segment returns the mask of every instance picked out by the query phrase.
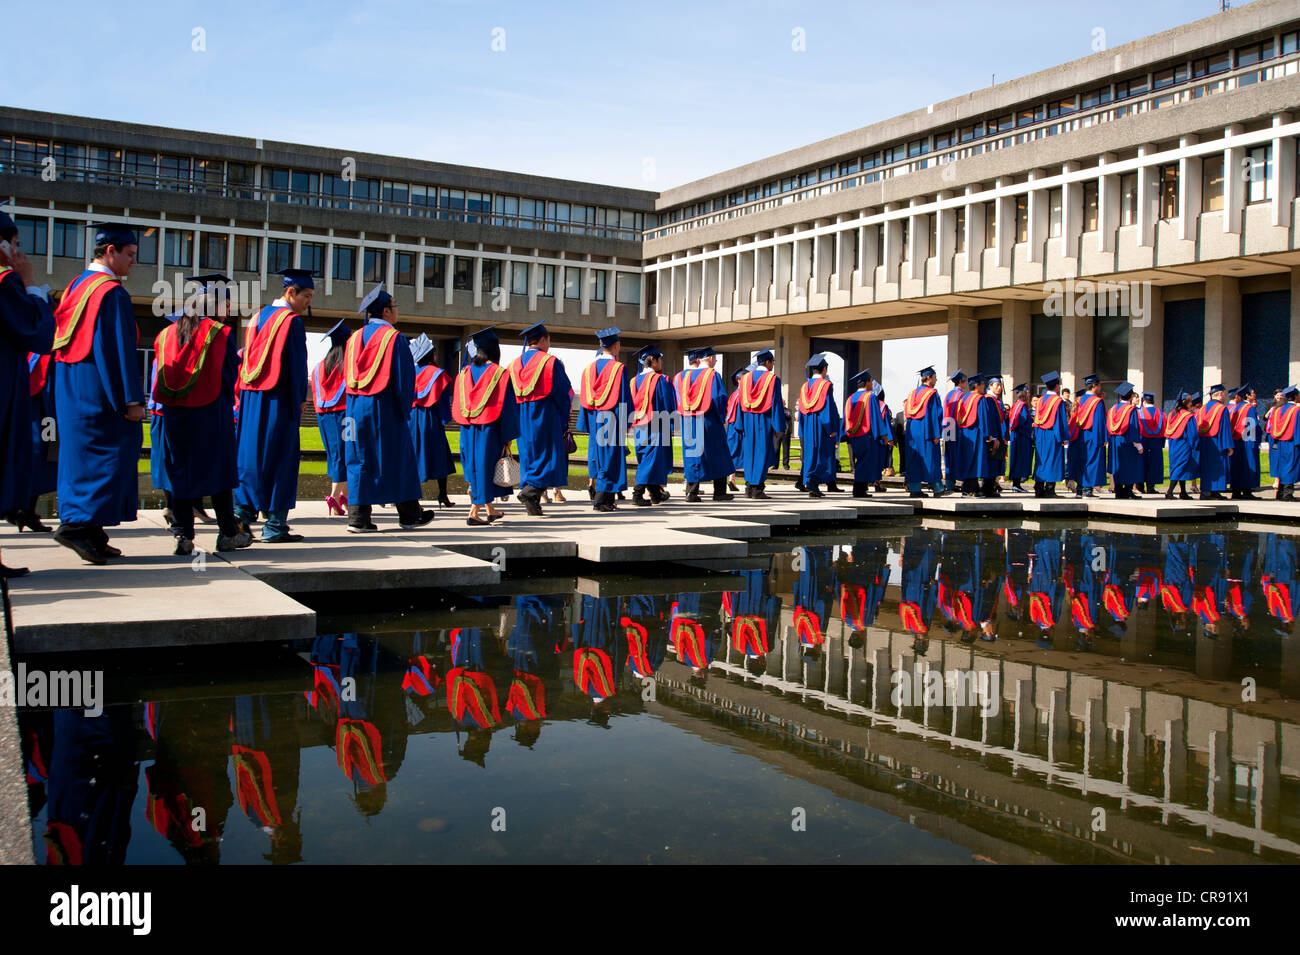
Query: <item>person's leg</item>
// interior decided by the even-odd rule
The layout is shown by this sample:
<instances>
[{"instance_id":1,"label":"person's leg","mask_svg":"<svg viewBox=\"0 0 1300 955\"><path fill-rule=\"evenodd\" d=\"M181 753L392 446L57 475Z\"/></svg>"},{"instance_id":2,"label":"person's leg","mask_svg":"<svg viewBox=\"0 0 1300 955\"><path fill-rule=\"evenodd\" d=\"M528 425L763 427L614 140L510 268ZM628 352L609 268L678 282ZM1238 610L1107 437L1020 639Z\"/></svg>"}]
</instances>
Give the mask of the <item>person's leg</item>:
<instances>
[{"instance_id":1,"label":"person's leg","mask_svg":"<svg viewBox=\"0 0 1300 955\"><path fill-rule=\"evenodd\" d=\"M290 542L301 540L301 536L291 534L287 518L288 510L267 510L265 522L262 529L262 541Z\"/></svg>"},{"instance_id":2,"label":"person's leg","mask_svg":"<svg viewBox=\"0 0 1300 955\"><path fill-rule=\"evenodd\" d=\"M419 498L395 504L398 514L400 527L407 530L424 526L431 522L434 518L434 510L422 508Z\"/></svg>"},{"instance_id":3,"label":"person's leg","mask_svg":"<svg viewBox=\"0 0 1300 955\"><path fill-rule=\"evenodd\" d=\"M176 542L174 554L178 556L185 556L193 552L194 528L194 516L193 499L180 497L172 495L172 532Z\"/></svg>"},{"instance_id":4,"label":"person's leg","mask_svg":"<svg viewBox=\"0 0 1300 955\"><path fill-rule=\"evenodd\" d=\"M377 531L377 527L372 520L372 505L365 505L349 504L347 508L348 523L347 530L352 533L364 533Z\"/></svg>"}]
</instances>

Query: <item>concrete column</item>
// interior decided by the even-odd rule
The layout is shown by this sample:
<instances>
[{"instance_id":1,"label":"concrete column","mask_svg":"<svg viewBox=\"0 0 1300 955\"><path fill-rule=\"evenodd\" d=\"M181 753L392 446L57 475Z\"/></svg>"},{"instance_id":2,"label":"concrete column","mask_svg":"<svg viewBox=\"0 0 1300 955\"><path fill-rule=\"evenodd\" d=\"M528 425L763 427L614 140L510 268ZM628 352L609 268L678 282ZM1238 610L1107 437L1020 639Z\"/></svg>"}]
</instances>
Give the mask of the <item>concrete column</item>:
<instances>
[{"instance_id":1,"label":"concrete column","mask_svg":"<svg viewBox=\"0 0 1300 955\"><path fill-rule=\"evenodd\" d=\"M670 379L684 368L685 343L680 340L663 340L657 343L663 354L663 371Z\"/></svg>"},{"instance_id":2,"label":"concrete column","mask_svg":"<svg viewBox=\"0 0 1300 955\"><path fill-rule=\"evenodd\" d=\"M1223 230L1226 233L1240 233L1246 192L1246 183L1242 176L1243 161L1246 157L1246 150L1241 145L1225 149L1224 160ZM1245 131L1242 124L1232 124L1225 129L1225 137L1233 137Z\"/></svg>"},{"instance_id":3,"label":"concrete column","mask_svg":"<svg viewBox=\"0 0 1300 955\"><path fill-rule=\"evenodd\" d=\"M1099 252L1114 251L1116 231L1119 224L1120 202L1119 175L1105 175L1106 166L1115 163L1117 157L1112 153L1105 153L1099 156L1098 169L1098 213L1097 248Z\"/></svg>"},{"instance_id":4,"label":"concrete column","mask_svg":"<svg viewBox=\"0 0 1300 955\"><path fill-rule=\"evenodd\" d=\"M1062 386L1071 390L1073 397L1077 400L1079 382L1095 370L1094 327L1094 320L1092 316L1081 316L1063 315L1061 319L1062 328L1061 369Z\"/></svg>"},{"instance_id":5,"label":"concrete column","mask_svg":"<svg viewBox=\"0 0 1300 955\"><path fill-rule=\"evenodd\" d=\"M1003 378L1005 395L1009 403L1013 388L1028 381L1031 374L1031 323L1029 302L1021 300L1004 300L1002 304L1002 349L1000 370Z\"/></svg>"},{"instance_id":6,"label":"concrete column","mask_svg":"<svg viewBox=\"0 0 1300 955\"><path fill-rule=\"evenodd\" d=\"M1135 283L1130 298L1130 313L1131 317L1129 334L1128 379L1138 391L1149 391L1155 395L1158 405L1162 400L1163 376L1163 345L1164 327L1163 296L1161 287ZM1137 309L1139 294L1142 314L1138 316Z\"/></svg>"},{"instance_id":7,"label":"concrete column","mask_svg":"<svg viewBox=\"0 0 1300 955\"><path fill-rule=\"evenodd\" d=\"M1082 233L1083 221L1083 181L1075 181L1062 185L1061 255L1067 258L1077 258L1079 250L1079 239ZM1080 162L1070 161L1063 164L1062 173L1071 173L1081 169Z\"/></svg>"},{"instance_id":8,"label":"concrete column","mask_svg":"<svg viewBox=\"0 0 1300 955\"><path fill-rule=\"evenodd\" d=\"M870 369L874 376L882 376L884 371L883 364L883 340L876 340L872 341L863 341L859 343L859 370ZM839 401L843 404L844 399L842 395Z\"/></svg>"},{"instance_id":9,"label":"concrete column","mask_svg":"<svg viewBox=\"0 0 1300 955\"><path fill-rule=\"evenodd\" d=\"M1195 239L1197 234L1197 224L1202 204L1202 189L1203 161L1202 157L1184 157L1179 160L1179 196L1178 200L1179 224L1179 239ZM1180 148L1186 148L1199 143L1199 137L1194 134L1188 134L1181 137L1179 141Z\"/></svg>"},{"instance_id":10,"label":"concrete column","mask_svg":"<svg viewBox=\"0 0 1300 955\"><path fill-rule=\"evenodd\" d=\"M1237 279L1225 276L1208 276L1205 285L1204 370L1204 384L1208 385L1217 382L1231 383L1238 380L1241 369L1241 298Z\"/></svg>"},{"instance_id":11,"label":"concrete column","mask_svg":"<svg viewBox=\"0 0 1300 955\"><path fill-rule=\"evenodd\" d=\"M1148 164L1139 168L1137 177L1138 195L1137 222L1139 247L1150 247L1154 241L1155 223L1158 217L1158 185L1157 181L1158 167ZM1150 156L1158 150L1153 144L1143 144L1138 147L1139 158Z\"/></svg>"},{"instance_id":12,"label":"concrete column","mask_svg":"<svg viewBox=\"0 0 1300 955\"><path fill-rule=\"evenodd\" d=\"M970 308L962 306L948 306L948 326L947 341L948 349L946 373L951 374L959 368L965 371L968 375L976 371L978 352L978 326Z\"/></svg>"},{"instance_id":13,"label":"concrete column","mask_svg":"<svg viewBox=\"0 0 1300 955\"><path fill-rule=\"evenodd\" d=\"M1300 380L1300 266L1293 266L1291 270L1290 295L1290 343L1288 383L1294 383Z\"/></svg>"},{"instance_id":14,"label":"concrete column","mask_svg":"<svg viewBox=\"0 0 1300 955\"><path fill-rule=\"evenodd\" d=\"M996 199L995 204L996 219L995 228L995 263L997 267L1006 267L1010 265L1015 241L1015 204L1016 200L1014 196L1007 196ZM1004 177L995 180L995 187L1000 189L1013 184L1012 179Z\"/></svg>"},{"instance_id":15,"label":"concrete column","mask_svg":"<svg viewBox=\"0 0 1300 955\"><path fill-rule=\"evenodd\" d=\"M809 337L805 326L797 325L779 325L774 328L775 338L775 369L782 383L783 395L787 409L791 407L797 399L799 391L805 379L804 367L809 357Z\"/></svg>"},{"instance_id":16,"label":"concrete column","mask_svg":"<svg viewBox=\"0 0 1300 955\"><path fill-rule=\"evenodd\" d=\"M1272 221L1273 226L1286 227L1290 226L1295 195L1296 175L1296 141L1294 137L1280 138L1272 140L1272 180L1270 184ZM1289 124L1292 120L1292 113L1280 113L1273 117L1272 124L1274 128Z\"/></svg>"},{"instance_id":17,"label":"concrete column","mask_svg":"<svg viewBox=\"0 0 1300 955\"><path fill-rule=\"evenodd\" d=\"M1044 249L1049 227L1048 189L1031 189L1028 195L1027 213L1028 217L1028 261L1041 263L1044 259ZM1028 175L1031 182L1045 178L1045 171L1041 169L1030 170Z\"/></svg>"}]
</instances>

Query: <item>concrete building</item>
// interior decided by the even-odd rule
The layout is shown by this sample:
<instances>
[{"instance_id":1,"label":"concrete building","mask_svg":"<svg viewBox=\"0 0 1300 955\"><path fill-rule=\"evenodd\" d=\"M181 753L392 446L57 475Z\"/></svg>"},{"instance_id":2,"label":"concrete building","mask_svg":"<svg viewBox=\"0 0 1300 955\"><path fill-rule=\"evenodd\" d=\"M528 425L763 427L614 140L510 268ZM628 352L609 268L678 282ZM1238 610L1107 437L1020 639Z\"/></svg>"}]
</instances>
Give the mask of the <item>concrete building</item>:
<instances>
[{"instance_id":1,"label":"concrete building","mask_svg":"<svg viewBox=\"0 0 1300 955\"><path fill-rule=\"evenodd\" d=\"M317 323L352 312L368 283L382 278L396 289L405 324L452 337L493 322L514 327L547 320L562 343L589 344L591 330L617 322L634 344L651 337L669 344L668 364L677 365L683 344L707 341L740 359L756 348L776 346L788 389L813 349L837 352L849 370L880 367L883 340L947 334L949 366L1000 372L1014 384L1059 367L1068 388L1094 370L1109 384L1125 378L1166 398L1213 381L1251 381L1263 390L1300 379L1300 252L1296 229L1300 95L1300 10L1285 0L1259 0L1243 7L659 193L330 150L4 109L0 111L0 189L54 286L67 280L83 260L87 223L125 217L150 233L144 261L129 286L144 312L155 296L151 286L178 271L225 270L267 292L267 273L284 264L312 267L324 276Z\"/></svg>"}]
</instances>

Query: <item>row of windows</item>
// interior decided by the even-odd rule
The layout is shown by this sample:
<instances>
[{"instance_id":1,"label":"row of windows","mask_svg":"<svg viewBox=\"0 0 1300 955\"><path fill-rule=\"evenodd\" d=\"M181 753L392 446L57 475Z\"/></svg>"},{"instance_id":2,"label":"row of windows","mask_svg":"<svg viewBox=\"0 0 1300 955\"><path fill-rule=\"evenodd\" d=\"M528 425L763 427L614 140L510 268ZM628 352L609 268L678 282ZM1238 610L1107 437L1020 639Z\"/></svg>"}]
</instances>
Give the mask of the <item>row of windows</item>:
<instances>
[{"instance_id":1,"label":"row of windows","mask_svg":"<svg viewBox=\"0 0 1300 955\"><path fill-rule=\"evenodd\" d=\"M655 227L657 216L636 211L412 183L363 178L269 166L257 165L0 135L0 172L48 177L52 173L57 180L97 183L397 215L604 237L639 239L642 229Z\"/></svg>"},{"instance_id":2,"label":"row of windows","mask_svg":"<svg viewBox=\"0 0 1300 955\"><path fill-rule=\"evenodd\" d=\"M1275 58L1296 53L1300 42L1300 30L1283 34L1277 43L1271 39L1214 54L1151 73L1146 73L1046 103L1034 104L1002 115L982 118L957 128L936 132L931 136L898 143L870 153L714 197L663 213L663 221L672 223L811 186L818 183L924 156L931 152L996 136L1048 120L1095 108L1231 70L1235 59L1237 68L1243 68ZM1238 86L1248 85L1258 80L1258 74L1248 74L1238 78ZM865 183L877 180L879 174L869 174L860 181Z\"/></svg>"},{"instance_id":3,"label":"row of windows","mask_svg":"<svg viewBox=\"0 0 1300 955\"><path fill-rule=\"evenodd\" d=\"M30 255L48 255L85 260L85 224L55 220L51 243L48 218L15 216L22 248ZM451 276L453 290L473 290L474 258L440 253L425 253L423 284L425 288L446 288L448 259L452 259ZM512 294L527 295L528 263L484 259L480 286L485 293L503 285L503 275L508 275ZM168 228L162 250L164 266L194 268L194 231ZM205 233L200 240L199 269L223 272L226 268L229 235ZM260 237L234 236L235 271L260 272ZM362 279L366 284L386 281L389 250L366 248L361 261ZM357 247L336 245L333 251L333 278L341 282L357 280ZM267 272L293 267L293 241L269 238L266 242ZM417 283L417 254L398 250L394 254L394 285L414 287ZM301 242L299 266L324 275L327 250L326 244ZM641 281L636 273L617 273L616 303L639 305ZM137 261L146 265L158 263L159 229L140 230ZM581 299L582 267L564 267L565 298ZM606 297L607 270L593 269L589 300L604 302ZM539 265L539 295L554 297L555 265Z\"/></svg>"}]
</instances>

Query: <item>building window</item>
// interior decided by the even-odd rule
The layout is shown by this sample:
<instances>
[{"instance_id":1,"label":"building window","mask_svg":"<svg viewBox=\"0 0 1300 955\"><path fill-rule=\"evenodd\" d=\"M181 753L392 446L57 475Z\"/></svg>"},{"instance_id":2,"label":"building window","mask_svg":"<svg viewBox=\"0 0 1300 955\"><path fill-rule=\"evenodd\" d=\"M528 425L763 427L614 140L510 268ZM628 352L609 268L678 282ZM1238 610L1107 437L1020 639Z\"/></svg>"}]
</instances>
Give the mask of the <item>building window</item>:
<instances>
[{"instance_id":1,"label":"building window","mask_svg":"<svg viewBox=\"0 0 1300 955\"><path fill-rule=\"evenodd\" d=\"M1193 61L1192 68L1192 77L1197 78L1227 71L1231 66L1231 58L1229 50L1224 50L1209 56Z\"/></svg>"},{"instance_id":2,"label":"building window","mask_svg":"<svg viewBox=\"0 0 1300 955\"><path fill-rule=\"evenodd\" d=\"M158 261L158 231L155 227L136 232L139 240L136 260L138 264L156 265Z\"/></svg>"},{"instance_id":3,"label":"building window","mask_svg":"<svg viewBox=\"0 0 1300 955\"><path fill-rule=\"evenodd\" d=\"M248 164L228 163L226 170L226 196L242 199L254 199L254 167Z\"/></svg>"},{"instance_id":4,"label":"building window","mask_svg":"<svg viewBox=\"0 0 1300 955\"><path fill-rule=\"evenodd\" d=\"M960 206L955 211L955 242L954 249L956 253L964 253L966 249L966 206Z\"/></svg>"},{"instance_id":5,"label":"building window","mask_svg":"<svg viewBox=\"0 0 1300 955\"><path fill-rule=\"evenodd\" d=\"M330 174L324 174L321 181L321 193L324 198L321 204L329 208L348 209L348 199L350 195L350 182L338 175Z\"/></svg>"},{"instance_id":6,"label":"building window","mask_svg":"<svg viewBox=\"0 0 1300 955\"><path fill-rule=\"evenodd\" d=\"M635 274L617 273L615 282L616 288L616 303L635 305L640 304L640 276Z\"/></svg>"},{"instance_id":7,"label":"building window","mask_svg":"<svg viewBox=\"0 0 1300 955\"><path fill-rule=\"evenodd\" d=\"M1049 236L1054 238L1062 236L1063 216L1063 188L1048 189L1047 197L1049 213Z\"/></svg>"},{"instance_id":8,"label":"building window","mask_svg":"<svg viewBox=\"0 0 1300 955\"><path fill-rule=\"evenodd\" d=\"M989 250L997 247L997 201L984 202L984 248Z\"/></svg>"},{"instance_id":9,"label":"building window","mask_svg":"<svg viewBox=\"0 0 1300 955\"><path fill-rule=\"evenodd\" d=\"M193 165L193 181L200 191L206 194L217 196L222 194L224 176L224 163L220 160L195 159Z\"/></svg>"},{"instance_id":10,"label":"building window","mask_svg":"<svg viewBox=\"0 0 1300 955\"><path fill-rule=\"evenodd\" d=\"M65 181L82 181L85 176L85 148L79 145L65 144L54 144L51 153L56 161L59 178Z\"/></svg>"},{"instance_id":11,"label":"building window","mask_svg":"<svg viewBox=\"0 0 1300 955\"><path fill-rule=\"evenodd\" d=\"M269 239L267 243L267 268L268 274L273 274L283 269L292 268L293 241Z\"/></svg>"},{"instance_id":12,"label":"building window","mask_svg":"<svg viewBox=\"0 0 1300 955\"><path fill-rule=\"evenodd\" d=\"M540 296L553 298L555 294L555 266L551 265L541 265L538 270L538 281L537 294Z\"/></svg>"},{"instance_id":13,"label":"building window","mask_svg":"<svg viewBox=\"0 0 1300 955\"><path fill-rule=\"evenodd\" d=\"M90 172L87 177L87 181L111 184L116 184L121 181L120 176L122 165L122 153L118 150L97 147L93 147L90 152L89 166Z\"/></svg>"},{"instance_id":14,"label":"building window","mask_svg":"<svg viewBox=\"0 0 1300 955\"><path fill-rule=\"evenodd\" d=\"M365 249L363 263L363 281L367 283L375 283L387 281L387 254L385 250L379 249Z\"/></svg>"},{"instance_id":15,"label":"building window","mask_svg":"<svg viewBox=\"0 0 1300 955\"><path fill-rule=\"evenodd\" d=\"M1274 40L1270 39L1263 42L1237 48L1237 67L1241 68L1254 65L1265 60L1271 59L1274 55Z\"/></svg>"},{"instance_id":16,"label":"building window","mask_svg":"<svg viewBox=\"0 0 1300 955\"><path fill-rule=\"evenodd\" d=\"M501 286L501 261L492 259L483 259L481 263L481 277L480 288L486 292L490 292Z\"/></svg>"},{"instance_id":17,"label":"building window","mask_svg":"<svg viewBox=\"0 0 1300 955\"><path fill-rule=\"evenodd\" d=\"M356 275L355 271L356 265L356 248L351 246L335 246L333 256L333 265L332 274L334 279L341 281L355 281Z\"/></svg>"},{"instance_id":18,"label":"building window","mask_svg":"<svg viewBox=\"0 0 1300 955\"><path fill-rule=\"evenodd\" d=\"M1137 172L1122 174L1119 179L1120 197L1120 226L1126 226L1135 225L1137 221L1138 203L1138 185Z\"/></svg>"},{"instance_id":19,"label":"building window","mask_svg":"<svg viewBox=\"0 0 1300 955\"><path fill-rule=\"evenodd\" d=\"M235 236L235 252L234 267L236 271L260 272L260 241L258 237L242 236Z\"/></svg>"},{"instance_id":20,"label":"building window","mask_svg":"<svg viewBox=\"0 0 1300 955\"><path fill-rule=\"evenodd\" d=\"M1177 217L1179 213L1179 163L1168 163L1160 166L1158 170L1158 182L1160 209L1160 219L1172 219Z\"/></svg>"},{"instance_id":21,"label":"building window","mask_svg":"<svg viewBox=\"0 0 1300 955\"><path fill-rule=\"evenodd\" d=\"M1047 113L1048 118L1056 118L1062 116L1067 115L1076 111L1076 98L1073 96L1059 100L1049 103Z\"/></svg>"},{"instance_id":22,"label":"building window","mask_svg":"<svg viewBox=\"0 0 1300 955\"><path fill-rule=\"evenodd\" d=\"M592 301L604 302L606 299L606 293L607 273L603 270L593 270L593 283L590 295Z\"/></svg>"},{"instance_id":23,"label":"building window","mask_svg":"<svg viewBox=\"0 0 1300 955\"><path fill-rule=\"evenodd\" d=\"M515 262L511 264L510 274L511 278L510 287L512 295L526 296L528 293L528 276L529 266L527 263Z\"/></svg>"},{"instance_id":24,"label":"building window","mask_svg":"<svg viewBox=\"0 0 1300 955\"><path fill-rule=\"evenodd\" d=\"M446 255L434 253L426 253L424 265L424 282L426 288L445 288Z\"/></svg>"},{"instance_id":25,"label":"building window","mask_svg":"<svg viewBox=\"0 0 1300 955\"><path fill-rule=\"evenodd\" d=\"M472 258L458 256L454 258L453 277L453 289L467 291L472 289Z\"/></svg>"},{"instance_id":26,"label":"building window","mask_svg":"<svg viewBox=\"0 0 1300 955\"><path fill-rule=\"evenodd\" d=\"M157 155L130 151L125 155L125 173L124 184L141 188L157 188Z\"/></svg>"},{"instance_id":27,"label":"building window","mask_svg":"<svg viewBox=\"0 0 1300 955\"><path fill-rule=\"evenodd\" d=\"M174 191L188 192L191 179L191 161L190 157L162 155L158 162L158 187Z\"/></svg>"},{"instance_id":28,"label":"building window","mask_svg":"<svg viewBox=\"0 0 1300 955\"><path fill-rule=\"evenodd\" d=\"M84 261L85 256L84 251L85 228L81 222L66 222L56 221L54 225L53 244L52 252L54 256L80 259Z\"/></svg>"},{"instance_id":29,"label":"building window","mask_svg":"<svg viewBox=\"0 0 1300 955\"><path fill-rule=\"evenodd\" d=\"M1224 206L1224 158L1222 154L1204 157L1202 164L1202 212L1221 211Z\"/></svg>"},{"instance_id":30,"label":"building window","mask_svg":"<svg viewBox=\"0 0 1300 955\"><path fill-rule=\"evenodd\" d=\"M30 257L47 254L48 248L48 220L44 218L37 218L22 216L15 216L14 220L18 230L18 234L21 250Z\"/></svg>"},{"instance_id":31,"label":"building window","mask_svg":"<svg viewBox=\"0 0 1300 955\"><path fill-rule=\"evenodd\" d=\"M900 244L901 248L900 255L900 263L909 261L910 257L910 219L901 219L899 224Z\"/></svg>"},{"instance_id":32,"label":"building window","mask_svg":"<svg viewBox=\"0 0 1300 955\"><path fill-rule=\"evenodd\" d=\"M306 242L302 242L300 246L300 260L299 267L312 271L314 275L324 276L325 254L326 248L324 244Z\"/></svg>"},{"instance_id":33,"label":"building window","mask_svg":"<svg viewBox=\"0 0 1300 955\"><path fill-rule=\"evenodd\" d=\"M1248 162L1246 166L1247 179L1246 199L1249 204L1271 200L1271 173L1272 167L1271 144L1250 148L1247 154Z\"/></svg>"},{"instance_id":34,"label":"building window","mask_svg":"<svg viewBox=\"0 0 1300 955\"><path fill-rule=\"evenodd\" d=\"M1099 227L1099 182L1095 180L1083 182L1083 232L1096 232Z\"/></svg>"},{"instance_id":35,"label":"building window","mask_svg":"<svg viewBox=\"0 0 1300 955\"><path fill-rule=\"evenodd\" d=\"M206 271L225 272L227 265L226 261L229 237L224 234L205 233L200 240L201 256L201 268Z\"/></svg>"},{"instance_id":36,"label":"building window","mask_svg":"<svg viewBox=\"0 0 1300 955\"><path fill-rule=\"evenodd\" d=\"M1015 209L1014 226L1016 243L1023 243L1028 241L1028 198L1026 194L1021 194L1014 197Z\"/></svg>"},{"instance_id":37,"label":"building window","mask_svg":"<svg viewBox=\"0 0 1300 955\"><path fill-rule=\"evenodd\" d=\"M565 267L565 299L576 300L580 298L581 284L581 270L573 267Z\"/></svg>"},{"instance_id":38,"label":"building window","mask_svg":"<svg viewBox=\"0 0 1300 955\"><path fill-rule=\"evenodd\" d=\"M985 126L983 120L970 125L960 128L958 132L958 142L965 143L981 138L985 135Z\"/></svg>"},{"instance_id":39,"label":"building window","mask_svg":"<svg viewBox=\"0 0 1300 955\"><path fill-rule=\"evenodd\" d=\"M352 182L352 191L353 201L350 208L366 212L379 212L381 197L381 180L371 180L359 179Z\"/></svg>"},{"instance_id":40,"label":"building window","mask_svg":"<svg viewBox=\"0 0 1300 955\"><path fill-rule=\"evenodd\" d=\"M192 266L193 258L194 232L187 230L167 229L165 233L164 248L164 265L188 268Z\"/></svg>"},{"instance_id":41,"label":"building window","mask_svg":"<svg viewBox=\"0 0 1300 955\"><path fill-rule=\"evenodd\" d=\"M1083 94L1081 98L1081 109L1090 109L1105 105L1111 102L1112 98L1111 87L1105 86L1090 91Z\"/></svg>"},{"instance_id":42,"label":"building window","mask_svg":"<svg viewBox=\"0 0 1300 955\"><path fill-rule=\"evenodd\" d=\"M1152 90L1164 89L1185 82L1188 76L1188 71L1186 65L1179 65L1154 73L1152 79Z\"/></svg>"},{"instance_id":43,"label":"building window","mask_svg":"<svg viewBox=\"0 0 1300 955\"><path fill-rule=\"evenodd\" d=\"M415 282L415 256L412 252L395 252L395 264L394 285L413 286Z\"/></svg>"},{"instance_id":44,"label":"building window","mask_svg":"<svg viewBox=\"0 0 1300 955\"><path fill-rule=\"evenodd\" d=\"M319 198L320 188L320 174L314 172L294 171L291 177L290 186L292 194L290 201L296 204L316 206L320 204Z\"/></svg>"},{"instance_id":45,"label":"building window","mask_svg":"<svg viewBox=\"0 0 1300 955\"><path fill-rule=\"evenodd\" d=\"M1018 110L1016 116L1016 126L1019 127L1027 126L1040 121L1044 118L1044 107L1041 105Z\"/></svg>"},{"instance_id":46,"label":"building window","mask_svg":"<svg viewBox=\"0 0 1300 955\"><path fill-rule=\"evenodd\" d=\"M261 183L262 189L262 198L267 201L281 203L286 203L290 200L288 194L289 184L289 170L285 168L263 167Z\"/></svg>"},{"instance_id":47,"label":"building window","mask_svg":"<svg viewBox=\"0 0 1300 955\"><path fill-rule=\"evenodd\" d=\"M1119 100L1144 94L1149 89L1147 76L1143 75L1115 83L1115 99Z\"/></svg>"}]
</instances>

